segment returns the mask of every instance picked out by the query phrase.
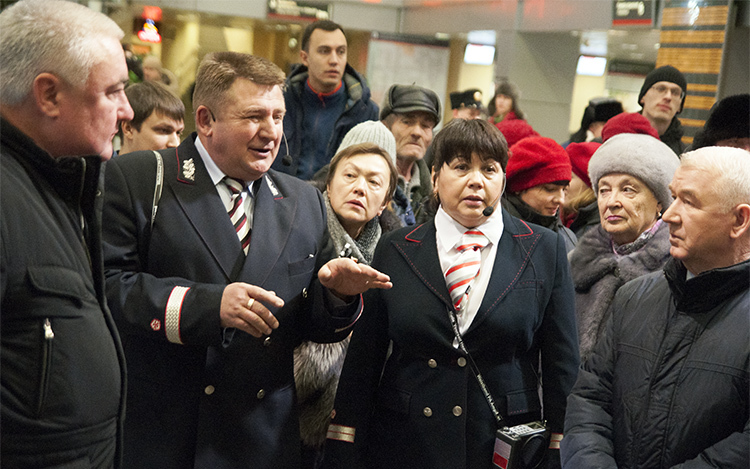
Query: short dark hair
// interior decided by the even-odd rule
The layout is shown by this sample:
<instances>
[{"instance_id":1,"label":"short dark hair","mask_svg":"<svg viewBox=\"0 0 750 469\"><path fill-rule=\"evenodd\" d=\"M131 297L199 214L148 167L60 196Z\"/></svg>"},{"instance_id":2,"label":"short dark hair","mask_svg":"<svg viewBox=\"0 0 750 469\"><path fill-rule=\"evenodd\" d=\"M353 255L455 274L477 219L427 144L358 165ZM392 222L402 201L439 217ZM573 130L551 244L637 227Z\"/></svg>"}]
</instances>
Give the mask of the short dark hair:
<instances>
[{"instance_id":1,"label":"short dark hair","mask_svg":"<svg viewBox=\"0 0 750 469\"><path fill-rule=\"evenodd\" d=\"M139 131L143 122L154 112L156 112L176 121L184 121L185 107L181 100L165 86L157 82L151 82L150 81L130 85L125 89L125 93L134 112L134 116L130 123L132 127Z\"/></svg>"},{"instance_id":2,"label":"short dark hair","mask_svg":"<svg viewBox=\"0 0 750 469\"><path fill-rule=\"evenodd\" d=\"M283 89L285 78L284 72L276 65L267 59L257 56L236 52L225 51L206 54L200 64L196 76L193 94L193 113L202 105L210 108L214 111L225 104L226 94L231 88L237 78L243 78L261 86L279 86Z\"/></svg>"},{"instance_id":3,"label":"short dark hair","mask_svg":"<svg viewBox=\"0 0 750 469\"><path fill-rule=\"evenodd\" d=\"M310 38L314 30L319 29L326 31L332 31L341 30L342 34L346 37L346 33L340 25L332 21L328 20L319 20L308 25L305 29L302 36L301 41L301 50L308 52L309 50L309 46Z\"/></svg>"},{"instance_id":4,"label":"short dark hair","mask_svg":"<svg viewBox=\"0 0 750 469\"><path fill-rule=\"evenodd\" d=\"M505 171L509 155L507 143L501 132L491 123L482 119L453 119L438 133L432 143L432 149L434 157L433 166L435 174L439 173L443 166L458 158L470 160L475 152L482 160L494 160L500 163L502 170Z\"/></svg>"},{"instance_id":5,"label":"short dark hair","mask_svg":"<svg viewBox=\"0 0 750 469\"><path fill-rule=\"evenodd\" d=\"M386 162L390 173L388 189L384 203L390 202L396 189L398 182L398 172L391 157L386 150L374 143L364 142L355 145L351 145L340 151L332 158L326 179L325 185L327 188L334 176L338 165L343 161L352 157L365 154L375 154L381 156Z\"/></svg>"}]
</instances>

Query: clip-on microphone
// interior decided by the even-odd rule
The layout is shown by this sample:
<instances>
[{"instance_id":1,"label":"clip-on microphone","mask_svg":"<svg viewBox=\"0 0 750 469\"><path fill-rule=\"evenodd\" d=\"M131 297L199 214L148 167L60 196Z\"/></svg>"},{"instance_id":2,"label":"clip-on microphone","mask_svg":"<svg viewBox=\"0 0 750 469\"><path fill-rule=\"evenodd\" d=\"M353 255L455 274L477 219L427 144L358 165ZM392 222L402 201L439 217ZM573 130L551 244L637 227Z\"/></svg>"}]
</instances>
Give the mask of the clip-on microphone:
<instances>
[{"instance_id":1,"label":"clip-on microphone","mask_svg":"<svg viewBox=\"0 0 750 469\"><path fill-rule=\"evenodd\" d=\"M495 207L501 198L499 196L492 205L489 205L483 210L482 215L486 217L487 217L491 216L494 212L495 211Z\"/></svg>"},{"instance_id":2,"label":"clip-on microphone","mask_svg":"<svg viewBox=\"0 0 750 469\"><path fill-rule=\"evenodd\" d=\"M291 166L293 161L291 155L289 154L289 150L287 138L286 139L285 133L281 132L285 143L286 154L282 157L282 164L285 166Z\"/></svg>"},{"instance_id":3,"label":"clip-on microphone","mask_svg":"<svg viewBox=\"0 0 750 469\"><path fill-rule=\"evenodd\" d=\"M482 213L483 216L487 217L491 216L494 212L496 207L500 200L504 192L505 186L505 182L504 180L503 188L501 192L493 203L485 208Z\"/></svg>"}]
</instances>

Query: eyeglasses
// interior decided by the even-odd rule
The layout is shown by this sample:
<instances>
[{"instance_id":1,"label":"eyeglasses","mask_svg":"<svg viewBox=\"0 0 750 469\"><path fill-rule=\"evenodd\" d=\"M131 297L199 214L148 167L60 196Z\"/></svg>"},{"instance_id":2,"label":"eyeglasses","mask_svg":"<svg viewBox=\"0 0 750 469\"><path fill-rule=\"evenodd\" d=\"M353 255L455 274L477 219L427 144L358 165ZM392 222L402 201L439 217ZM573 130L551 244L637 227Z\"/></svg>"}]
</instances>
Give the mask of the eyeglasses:
<instances>
[{"instance_id":1,"label":"eyeglasses","mask_svg":"<svg viewBox=\"0 0 750 469\"><path fill-rule=\"evenodd\" d=\"M685 94L681 87L678 86L672 87L666 85L660 84L652 87L658 94L662 95L668 93L673 97L681 100Z\"/></svg>"}]
</instances>

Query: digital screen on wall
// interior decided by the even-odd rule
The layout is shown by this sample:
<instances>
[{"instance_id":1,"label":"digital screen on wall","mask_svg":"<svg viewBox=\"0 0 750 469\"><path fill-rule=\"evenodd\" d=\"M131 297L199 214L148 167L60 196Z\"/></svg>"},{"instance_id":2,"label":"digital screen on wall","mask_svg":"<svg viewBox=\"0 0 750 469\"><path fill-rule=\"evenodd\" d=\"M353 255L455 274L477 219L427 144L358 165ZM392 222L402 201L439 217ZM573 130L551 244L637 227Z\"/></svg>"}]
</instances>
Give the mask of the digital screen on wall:
<instances>
[{"instance_id":1,"label":"digital screen on wall","mask_svg":"<svg viewBox=\"0 0 750 469\"><path fill-rule=\"evenodd\" d=\"M581 55L578 60L576 72L578 75L595 76L599 77L605 75L607 60L605 57L599 57L587 56Z\"/></svg>"},{"instance_id":2,"label":"digital screen on wall","mask_svg":"<svg viewBox=\"0 0 750 469\"><path fill-rule=\"evenodd\" d=\"M495 50L495 46L476 44L467 44L464 56L464 62L468 64L483 65L490 65L494 62Z\"/></svg>"}]
</instances>

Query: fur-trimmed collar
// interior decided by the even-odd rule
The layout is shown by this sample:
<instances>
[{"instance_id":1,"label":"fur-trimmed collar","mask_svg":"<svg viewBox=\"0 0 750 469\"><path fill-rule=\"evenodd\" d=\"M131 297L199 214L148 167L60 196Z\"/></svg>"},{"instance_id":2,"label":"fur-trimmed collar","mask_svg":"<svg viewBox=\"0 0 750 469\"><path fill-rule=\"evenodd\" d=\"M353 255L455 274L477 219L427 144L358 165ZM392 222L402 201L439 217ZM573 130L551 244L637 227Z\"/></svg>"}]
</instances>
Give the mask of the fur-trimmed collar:
<instances>
[{"instance_id":1,"label":"fur-trimmed collar","mask_svg":"<svg viewBox=\"0 0 750 469\"><path fill-rule=\"evenodd\" d=\"M617 272L619 277L627 281L649 272L657 271L665 262L669 255L669 232L667 223L663 223L654 236L640 249L626 256L618 256L612 251L610 235L599 225L589 230L579 241L577 247L570 253L571 272L576 290L586 292L596 283L607 275Z\"/></svg>"}]
</instances>

